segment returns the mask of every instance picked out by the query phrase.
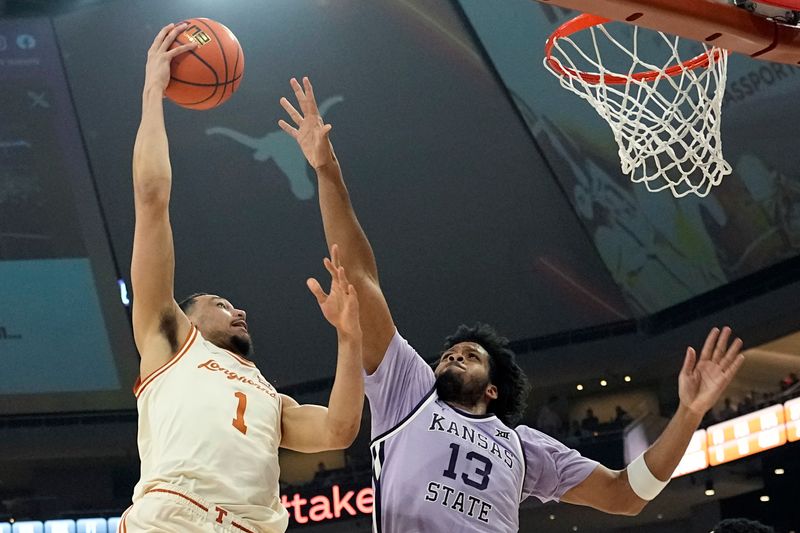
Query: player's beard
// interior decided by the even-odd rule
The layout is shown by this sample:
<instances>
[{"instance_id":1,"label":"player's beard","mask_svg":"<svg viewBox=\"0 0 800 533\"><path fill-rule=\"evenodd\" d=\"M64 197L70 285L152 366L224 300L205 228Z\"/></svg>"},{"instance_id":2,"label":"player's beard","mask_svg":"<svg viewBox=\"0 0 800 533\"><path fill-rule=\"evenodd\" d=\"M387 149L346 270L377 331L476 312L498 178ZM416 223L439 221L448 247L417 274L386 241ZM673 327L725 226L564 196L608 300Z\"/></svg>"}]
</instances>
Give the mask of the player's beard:
<instances>
[{"instance_id":1,"label":"player's beard","mask_svg":"<svg viewBox=\"0 0 800 533\"><path fill-rule=\"evenodd\" d=\"M253 346L252 339L248 336L232 335L229 341L231 347L231 351L243 357L247 357L249 355L253 352Z\"/></svg>"},{"instance_id":2,"label":"player's beard","mask_svg":"<svg viewBox=\"0 0 800 533\"><path fill-rule=\"evenodd\" d=\"M473 407L481 400L489 383L488 375L484 380L470 380L465 382L453 369L447 369L438 376L435 384L438 396L442 400L448 403L454 403L464 407Z\"/></svg>"}]
</instances>

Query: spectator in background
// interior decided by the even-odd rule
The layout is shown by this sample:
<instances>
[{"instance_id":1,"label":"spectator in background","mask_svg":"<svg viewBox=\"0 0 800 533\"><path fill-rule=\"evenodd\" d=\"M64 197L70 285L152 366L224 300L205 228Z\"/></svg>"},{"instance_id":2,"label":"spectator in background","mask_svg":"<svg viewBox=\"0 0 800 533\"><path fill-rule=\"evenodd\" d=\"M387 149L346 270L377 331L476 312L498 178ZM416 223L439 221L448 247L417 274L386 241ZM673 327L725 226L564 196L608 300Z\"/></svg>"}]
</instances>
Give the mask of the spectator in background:
<instances>
[{"instance_id":1,"label":"spectator in background","mask_svg":"<svg viewBox=\"0 0 800 533\"><path fill-rule=\"evenodd\" d=\"M736 518L732 519L727 519L723 520L716 525L712 531L712 533L775 533L773 528L756 521L740 518Z\"/></svg>"},{"instance_id":2,"label":"spectator in background","mask_svg":"<svg viewBox=\"0 0 800 533\"><path fill-rule=\"evenodd\" d=\"M615 408L616 415L613 424L621 429L624 428L634 420L621 406L617 405Z\"/></svg>"},{"instance_id":3,"label":"spectator in background","mask_svg":"<svg viewBox=\"0 0 800 533\"><path fill-rule=\"evenodd\" d=\"M580 442L579 431L576 433L574 430L574 420L573 425L566 428L567 430L565 438L563 440L564 444L571 448L577 448L580 446Z\"/></svg>"},{"instance_id":4,"label":"spectator in background","mask_svg":"<svg viewBox=\"0 0 800 533\"><path fill-rule=\"evenodd\" d=\"M768 392L764 392L761 396L761 400L758 407L761 408L767 407L773 404L774 402L773 398L773 394L772 394Z\"/></svg>"},{"instance_id":5,"label":"spectator in background","mask_svg":"<svg viewBox=\"0 0 800 533\"><path fill-rule=\"evenodd\" d=\"M581 428L588 432L593 433L597 431L599 427L599 420L594 414L592 408L587 408L586 415L581 422Z\"/></svg>"},{"instance_id":6,"label":"spectator in background","mask_svg":"<svg viewBox=\"0 0 800 533\"><path fill-rule=\"evenodd\" d=\"M780 387L781 393L789 389L800 381L796 373L792 372L782 379L780 383Z\"/></svg>"},{"instance_id":7,"label":"spectator in background","mask_svg":"<svg viewBox=\"0 0 800 533\"><path fill-rule=\"evenodd\" d=\"M739 404L737 408L737 414L741 416L742 415L755 411L755 403L753 397L753 392L749 392L743 399Z\"/></svg>"},{"instance_id":8,"label":"spectator in background","mask_svg":"<svg viewBox=\"0 0 800 533\"><path fill-rule=\"evenodd\" d=\"M317 471L315 473L313 480L315 482L321 482L325 480L329 477L329 473L325 466L324 462L319 462Z\"/></svg>"},{"instance_id":9,"label":"spectator in background","mask_svg":"<svg viewBox=\"0 0 800 533\"><path fill-rule=\"evenodd\" d=\"M736 409L732 406L732 402L730 398L725 398L723 408L720 410L718 418L721 421L727 420L733 418L737 415Z\"/></svg>"},{"instance_id":10,"label":"spectator in background","mask_svg":"<svg viewBox=\"0 0 800 533\"><path fill-rule=\"evenodd\" d=\"M581 440L592 435L589 432L582 429L579 420L573 420L569 429L567 437L565 440L566 444L572 447L577 447L581 444Z\"/></svg>"},{"instance_id":11,"label":"spectator in background","mask_svg":"<svg viewBox=\"0 0 800 533\"><path fill-rule=\"evenodd\" d=\"M548 403L540 408L537 419L536 426L542 432L554 437L559 438L562 434L563 423L556 411L557 396L554 395L549 398Z\"/></svg>"}]
</instances>

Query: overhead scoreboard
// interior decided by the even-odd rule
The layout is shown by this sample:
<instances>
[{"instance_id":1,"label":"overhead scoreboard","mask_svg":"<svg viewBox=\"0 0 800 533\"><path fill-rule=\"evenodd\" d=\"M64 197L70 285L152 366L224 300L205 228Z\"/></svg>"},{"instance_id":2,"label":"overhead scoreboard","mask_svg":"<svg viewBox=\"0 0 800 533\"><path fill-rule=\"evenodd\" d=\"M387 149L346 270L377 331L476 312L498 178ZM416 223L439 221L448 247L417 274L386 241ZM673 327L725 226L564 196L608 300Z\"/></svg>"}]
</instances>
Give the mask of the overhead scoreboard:
<instances>
[{"instance_id":1,"label":"overhead scoreboard","mask_svg":"<svg viewBox=\"0 0 800 533\"><path fill-rule=\"evenodd\" d=\"M673 478L729 462L793 442L800 440L800 398L796 398L781 404L773 405L757 411L701 429L695 432L684 456L673 474Z\"/></svg>"}]
</instances>

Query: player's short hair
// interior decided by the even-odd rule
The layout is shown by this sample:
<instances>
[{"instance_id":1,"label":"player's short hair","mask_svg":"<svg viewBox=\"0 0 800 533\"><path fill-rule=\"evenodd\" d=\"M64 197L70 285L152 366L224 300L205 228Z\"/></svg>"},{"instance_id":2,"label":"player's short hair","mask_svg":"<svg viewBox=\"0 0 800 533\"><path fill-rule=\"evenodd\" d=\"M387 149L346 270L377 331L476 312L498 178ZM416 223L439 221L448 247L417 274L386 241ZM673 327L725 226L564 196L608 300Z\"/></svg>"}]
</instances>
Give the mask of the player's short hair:
<instances>
[{"instance_id":1,"label":"player's short hair","mask_svg":"<svg viewBox=\"0 0 800 533\"><path fill-rule=\"evenodd\" d=\"M460 325L454 333L446 338L442 353L453 346L463 342L475 342L484 348L489 355L490 370L489 379L498 388L498 398L488 404L487 411L496 415L502 422L510 427L514 427L520 420L526 408L530 387L528 380L522 369L517 365L515 353L509 348L509 340L499 335L493 327L483 323L477 323L473 326Z\"/></svg>"},{"instance_id":2,"label":"player's short hair","mask_svg":"<svg viewBox=\"0 0 800 533\"><path fill-rule=\"evenodd\" d=\"M713 530L713 533L774 533L774 529L757 521L750 520L742 518L724 519L716 525Z\"/></svg>"},{"instance_id":3,"label":"player's short hair","mask_svg":"<svg viewBox=\"0 0 800 533\"><path fill-rule=\"evenodd\" d=\"M194 293L188 296L182 300L178 303L180 309L187 315L189 314L192 308L195 304L198 297L202 296L209 295L209 293L199 292L201 293Z\"/></svg>"}]
</instances>

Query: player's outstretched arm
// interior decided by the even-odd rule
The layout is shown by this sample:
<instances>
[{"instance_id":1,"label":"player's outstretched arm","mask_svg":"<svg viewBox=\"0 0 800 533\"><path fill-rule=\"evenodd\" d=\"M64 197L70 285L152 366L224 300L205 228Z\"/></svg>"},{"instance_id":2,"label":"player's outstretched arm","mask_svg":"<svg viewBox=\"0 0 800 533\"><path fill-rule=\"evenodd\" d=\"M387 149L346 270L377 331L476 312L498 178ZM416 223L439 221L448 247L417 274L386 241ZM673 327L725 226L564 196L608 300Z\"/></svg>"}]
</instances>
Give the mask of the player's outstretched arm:
<instances>
[{"instance_id":1,"label":"player's outstretched arm","mask_svg":"<svg viewBox=\"0 0 800 533\"><path fill-rule=\"evenodd\" d=\"M715 405L743 363L745 357L741 354L742 340L737 338L730 345L731 329L726 327L721 330L713 328L707 337L698 360L694 348L688 347L679 379L679 408L661 435L649 449L622 471L613 471L600 466L581 483L562 496L562 501L589 506L611 513L634 515L639 513L666 485L683 456L692 436L697 429L707 411Z\"/></svg>"},{"instance_id":2,"label":"player's outstretched arm","mask_svg":"<svg viewBox=\"0 0 800 533\"><path fill-rule=\"evenodd\" d=\"M339 245L343 263L347 270L349 278L358 291L361 311L361 321L364 339L364 368L371 374L378 367L395 332L395 327L387 303L379 285L377 267L372 249L353 209L340 167L329 138L331 124L325 124L318 110L311 83L306 77L302 87L294 77L290 82L301 111L297 110L286 98L281 98L281 103L296 127L283 120L279 121L279 126L296 140L309 163L315 169L318 179L320 205L326 239L329 247L335 244Z\"/></svg>"},{"instance_id":3,"label":"player's outstretched arm","mask_svg":"<svg viewBox=\"0 0 800 533\"><path fill-rule=\"evenodd\" d=\"M169 24L159 32L148 51L142 103L142 116L134 147L133 160L133 176L135 211L136 216L131 271L133 294L133 327L136 344L142 358L139 376L143 379L167 361L178 348L179 343L188 335L190 323L174 301L174 250L168 209L171 187L171 173L162 102L164 91L169 81L171 59L195 47L195 43L168 49L184 26Z\"/></svg>"},{"instance_id":4,"label":"player's outstretched arm","mask_svg":"<svg viewBox=\"0 0 800 533\"><path fill-rule=\"evenodd\" d=\"M358 433L362 414L364 389L362 373L362 334L359 318L359 302L355 287L350 283L340 262L337 246L331 247L331 259L325 258L324 263L331 276L331 290L326 294L316 279L309 279L307 283L310 290L315 296L324 316L337 329L338 343L338 354L336 374L327 408L313 405L299 405L293 399L283 396L281 447L309 453L334 449L341 449L350 446Z\"/></svg>"}]
</instances>

